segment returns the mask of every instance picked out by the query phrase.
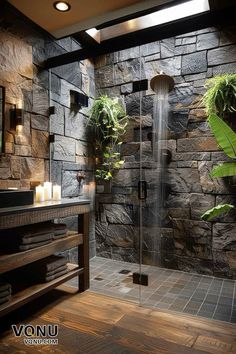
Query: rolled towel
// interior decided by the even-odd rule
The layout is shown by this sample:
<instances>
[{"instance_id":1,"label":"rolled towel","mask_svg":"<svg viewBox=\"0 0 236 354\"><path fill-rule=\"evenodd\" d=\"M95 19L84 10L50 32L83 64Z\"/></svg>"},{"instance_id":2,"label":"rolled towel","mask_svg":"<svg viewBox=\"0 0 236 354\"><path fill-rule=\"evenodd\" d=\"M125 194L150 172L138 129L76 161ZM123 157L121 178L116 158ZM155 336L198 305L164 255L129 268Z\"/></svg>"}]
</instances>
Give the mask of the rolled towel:
<instances>
[{"instance_id":1,"label":"rolled towel","mask_svg":"<svg viewBox=\"0 0 236 354\"><path fill-rule=\"evenodd\" d=\"M45 282L51 281L58 278L59 277L66 274L66 272L67 274L69 270L67 267L65 270L58 272L53 275L50 276L46 275L44 280L47 281Z\"/></svg>"},{"instance_id":2,"label":"rolled towel","mask_svg":"<svg viewBox=\"0 0 236 354\"><path fill-rule=\"evenodd\" d=\"M1 282L0 283L0 292L11 289L11 285L9 283Z\"/></svg>"},{"instance_id":3,"label":"rolled towel","mask_svg":"<svg viewBox=\"0 0 236 354\"><path fill-rule=\"evenodd\" d=\"M45 279L46 276L53 276L65 270L67 270L67 264L63 265L54 270L50 271L45 271L45 269L39 268L40 269L33 267L33 268L29 266L25 268L25 272L32 278L40 280Z\"/></svg>"},{"instance_id":4,"label":"rolled towel","mask_svg":"<svg viewBox=\"0 0 236 354\"><path fill-rule=\"evenodd\" d=\"M29 225L19 227L2 231L0 232L4 232L5 236L6 234L13 235L18 235L18 237L24 238L40 236L40 235L45 234L53 233L54 231L52 227L52 223L50 222L43 222L45 223L40 223Z\"/></svg>"},{"instance_id":5,"label":"rolled towel","mask_svg":"<svg viewBox=\"0 0 236 354\"><path fill-rule=\"evenodd\" d=\"M7 290L0 292L0 299L2 298L6 298L4 297L11 295L11 289L10 289L8 290Z\"/></svg>"},{"instance_id":6,"label":"rolled towel","mask_svg":"<svg viewBox=\"0 0 236 354\"><path fill-rule=\"evenodd\" d=\"M49 241L47 240L52 240L54 236L54 234L52 233L47 233L49 234L44 234L37 236L24 238L20 239L22 240L22 244L32 244L40 242Z\"/></svg>"},{"instance_id":7,"label":"rolled towel","mask_svg":"<svg viewBox=\"0 0 236 354\"><path fill-rule=\"evenodd\" d=\"M65 233L64 233L56 235L54 233L53 239L56 240L63 238L67 236L67 232Z\"/></svg>"},{"instance_id":8,"label":"rolled towel","mask_svg":"<svg viewBox=\"0 0 236 354\"><path fill-rule=\"evenodd\" d=\"M51 243L52 239L52 238L46 241L39 242L26 245L18 245L17 250L21 251L25 251L27 250L36 248L47 244Z\"/></svg>"},{"instance_id":9,"label":"rolled towel","mask_svg":"<svg viewBox=\"0 0 236 354\"><path fill-rule=\"evenodd\" d=\"M50 276L55 275L60 272L66 270L68 268L66 263L65 265L63 265L54 270L46 272L46 276Z\"/></svg>"},{"instance_id":10,"label":"rolled towel","mask_svg":"<svg viewBox=\"0 0 236 354\"><path fill-rule=\"evenodd\" d=\"M19 235L11 235L11 237L6 237L1 239L0 243L2 247L6 248L16 248L20 245L25 245L30 244L52 240L54 235L53 233L49 233L47 234L43 234L38 236L32 237L23 238Z\"/></svg>"},{"instance_id":11,"label":"rolled towel","mask_svg":"<svg viewBox=\"0 0 236 354\"><path fill-rule=\"evenodd\" d=\"M3 304L7 302L11 299L11 295L7 296L3 298L0 298L0 304Z\"/></svg>"},{"instance_id":12,"label":"rolled towel","mask_svg":"<svg viewBox=\"0 0 236 354\"><path fill-rule=\"evenodd\" d=\"M54 235L56 236L58 235L65 234L67 231L67 225L62 223L53 223L52 221L52 227L54 231Z\"/></svg>"},{"instance_id":13,"label":"rolled towel","mask_svg":"<svg viewBox=\"0 0 236 354\"><path fill-rule=\"evenodd\" d=\"M38 261L34 262L30 264L30 269L40 272L44 272L45 275L48 272L53 271L64 265L66 265L68 261L67 260L65 257L61 256L51 255L51 256L44 258Z\"/></svg>"},{"instance_id":14,"label":"rolled towel","mask_svg":"<svg viewBox=\"0 0 236 354\"><path fill-rule=\"evenodd\" d=\"M25 267L24 272L25 277L27 277L31 279L35 282L47 282L55 279L67 273L68 273L69 270L66 264L61 265L56 268L52 270L48 271L46 267L42 267L40 263L42 262L38 261L33 263L33 267L32 265Z\"/></svg>"}]
</instances>

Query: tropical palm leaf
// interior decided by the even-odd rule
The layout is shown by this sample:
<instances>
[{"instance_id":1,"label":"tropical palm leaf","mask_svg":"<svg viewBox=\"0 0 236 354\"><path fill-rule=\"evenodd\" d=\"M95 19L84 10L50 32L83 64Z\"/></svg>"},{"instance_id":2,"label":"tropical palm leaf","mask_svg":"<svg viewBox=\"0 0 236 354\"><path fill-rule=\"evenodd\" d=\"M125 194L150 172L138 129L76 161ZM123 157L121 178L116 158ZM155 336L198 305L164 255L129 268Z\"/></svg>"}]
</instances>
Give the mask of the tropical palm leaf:
<instances>
[{"instance_id":1,"label":"tropical palm leaf","mask_svg":"<svg viewBox=\"0 0 236 354\"><path fill-rule=\"evenodd\" d=\"M235 159L236 157L236 133L220 118L214 113L213 113L208 117L208 122L213 133L219 145L224 151L226 155L230 157Z\"/></svg>"},{"instance_id":2,"label":"tropical palm leaf","mask_svg":"<svg viewBox=\"0 0 236 354\"><path fill-rule=\"evenodd\" d=\"M214 168L213 169L210 174L212 178L213 177L220 177L235 176L236 174L236 162L231 162L233 163L224 163Z\"/></svg>"},{"instance_id":3,"label":"tropical palm leaf","mask_svg":"<svg viewBox=\"0 0 236 354\"><path fill-rule=\"evenodd\" d=\"M230 204L219 204L219 205L213 208L208 210L202 215L201 214L201 219L206 220L204 221L209 221L214 218L217 217L221 216L221 215L226 213L230 211L230 210L234 208L234 206Z\"/></svg>"}]
</instances>

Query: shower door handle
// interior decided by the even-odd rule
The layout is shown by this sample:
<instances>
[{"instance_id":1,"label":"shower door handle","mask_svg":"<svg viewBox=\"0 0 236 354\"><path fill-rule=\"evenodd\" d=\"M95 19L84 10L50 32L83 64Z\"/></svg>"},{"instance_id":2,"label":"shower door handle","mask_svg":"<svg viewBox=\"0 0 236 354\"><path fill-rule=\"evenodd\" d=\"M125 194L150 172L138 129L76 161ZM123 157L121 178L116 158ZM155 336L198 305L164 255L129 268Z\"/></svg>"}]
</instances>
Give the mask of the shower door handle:
<instances>
[{"instance_id":1,"label":"shower door handle","mask_svg":"<svg viewBox=\"0 0 236 354\"><path fill-rule=\"evenodd\" d=\"M145 181L139 181L138 184L138 196L140 200L145 200L147 197L147 182Z\"/></svg>"}]
</instances>

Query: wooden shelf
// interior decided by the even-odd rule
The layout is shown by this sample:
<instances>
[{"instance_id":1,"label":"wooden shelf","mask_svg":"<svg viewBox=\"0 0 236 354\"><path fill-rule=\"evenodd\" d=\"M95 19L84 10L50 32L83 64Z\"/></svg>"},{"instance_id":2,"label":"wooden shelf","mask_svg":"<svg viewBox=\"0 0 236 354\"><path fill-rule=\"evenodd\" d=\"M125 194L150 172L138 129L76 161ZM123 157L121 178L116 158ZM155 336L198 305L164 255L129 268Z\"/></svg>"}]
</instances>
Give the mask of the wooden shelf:
<instances>
[{"instance_id":1,"label":"wooden shelf","mask_svg":"<svg viewBox=\"0 0 236 354\"><path fill-rule=\"evenodd\" d=\"M21 252L10 254L0 254L0 274L5 273L6 282L8 276L7 272L14 271L17 273L17 269L31 263L59 252L67 250L76 247L78 251L78 261L79 265L71 265L69 273L51 282L30 286L23 283L28 280L19 278L15 274L15 283L12 284L12 288L19 291L14 294L9 302L0 306L0 317L21 306L74 277L78 278L79 291L82 292L89 288L89 217L91 209L90 201L76 198L65 200L44 202L28 206L5 208L0 208L0 223L1 237L10 237L5 234L3 230L28 225L74 216L78 218L78 231L70 232L67 236L40 247Z\"/></svg>"},{"instance_id":2,"label":"wooden shelf","mask_svg":"<svg viewBox=\"0 0 236 354\"><path fill-rule=\"evenodd\" d=\"M51 255L57 252L72 248L83 244L83 235L73 232L69 232L68 236L65 237L58 240L52 241L51 243L32 249L26 251L8 254L0 255L0 273L2 273L15 269L33 262Z\"/></svg>"},{"instance_id":3,"label":"wooden shelf","mask_svg":"<svg viewBox=\"0 0 236 354\"><path fill-rule=\"evenodd\" d=\"M52 281L45 283L36 284L13 295L10 301L0 306L0 316L5 315L11 311L16 309L34 299L42 295L61 284L74 277L83 273L85 268L79 268L78 265L72 264L68 264L69 272L66 274Z\"/></svg>"}]
</instances>

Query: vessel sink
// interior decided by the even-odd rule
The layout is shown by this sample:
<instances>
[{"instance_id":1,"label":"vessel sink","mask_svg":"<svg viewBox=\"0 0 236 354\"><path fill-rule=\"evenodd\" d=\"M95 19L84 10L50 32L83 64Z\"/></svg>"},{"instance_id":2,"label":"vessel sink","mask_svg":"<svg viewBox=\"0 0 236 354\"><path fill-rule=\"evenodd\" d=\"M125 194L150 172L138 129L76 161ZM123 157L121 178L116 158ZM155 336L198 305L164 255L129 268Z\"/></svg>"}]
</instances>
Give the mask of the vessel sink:
<instances>
[{"instance_id":1,"label":"vessel sink","mask_svg":"<svg viewBox=\"0 0 236 354\"><path fill-rule=\"evenodd\" d=\"M18 190L4 189L0 189L0 208L5 208L18 206L31 205L34 203L34 192L31 190Z\"/></svg>"}]
</instances>

